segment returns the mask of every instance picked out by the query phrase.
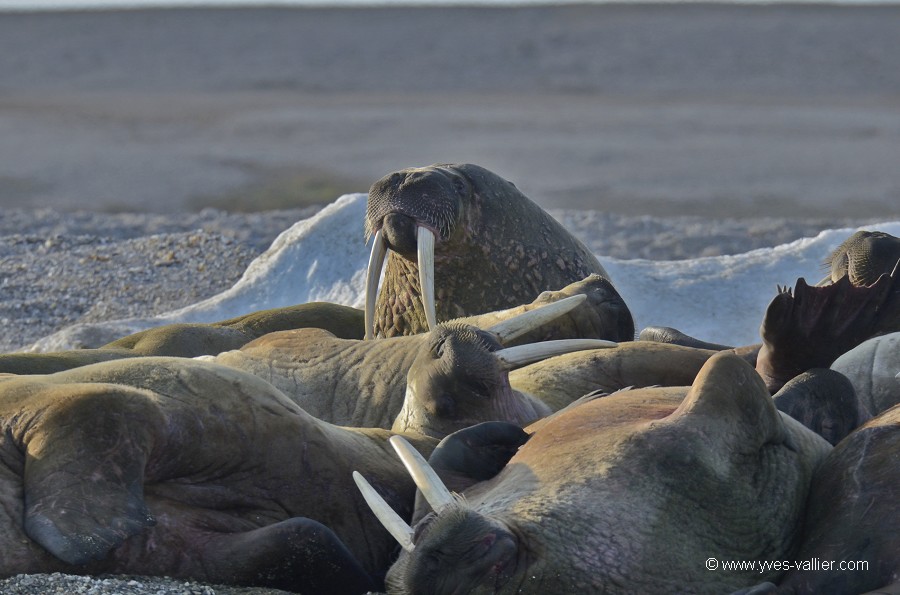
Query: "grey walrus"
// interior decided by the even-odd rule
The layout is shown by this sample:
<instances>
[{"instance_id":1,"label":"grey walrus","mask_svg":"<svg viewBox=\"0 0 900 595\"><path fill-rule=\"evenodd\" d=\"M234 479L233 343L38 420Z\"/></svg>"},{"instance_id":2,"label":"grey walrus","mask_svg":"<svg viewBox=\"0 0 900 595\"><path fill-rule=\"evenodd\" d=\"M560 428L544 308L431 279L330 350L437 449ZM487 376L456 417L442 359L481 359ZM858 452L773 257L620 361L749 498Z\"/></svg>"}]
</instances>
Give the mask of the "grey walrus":
<instances>
[{"instance_id":1,"label":"grey walrus","mask_svg":"<svg viewBox=\"0 0 900 595\"><path fill-rule=\"evenodd\" d=\"M391 559L392 539L369 514L351 479L351 470L364 468L403 514L411 514L415 489L399 461L390 455L387 430L341 428L314 419L266 382L233 369L188 359L147 357L105 362L45 376L23 376L0 379L0 578L21 573L118 574L162 575L219 583L268 586L312 593L360 593L381 588L381 579ZM419 448L431 450L434 441L409 435Z\"/></svg>"},{"instance_id":2,"label":"grey walrus","mask_svg":"<svg viewBox=\"0 0 900 595\"><path fill-rule=\"evenodd\" d=\"M375 182L369 192L365 228L374 238L366 291L367 337L420 333L442 321L504 308L531 301L544 290L556 290L594 273L610 278L593 254L548 214L519 191L513 184L480 166L469 164L445 164L396 171ZM381 292L375 295L387 252Z\"/></svg>"}]
</instances>

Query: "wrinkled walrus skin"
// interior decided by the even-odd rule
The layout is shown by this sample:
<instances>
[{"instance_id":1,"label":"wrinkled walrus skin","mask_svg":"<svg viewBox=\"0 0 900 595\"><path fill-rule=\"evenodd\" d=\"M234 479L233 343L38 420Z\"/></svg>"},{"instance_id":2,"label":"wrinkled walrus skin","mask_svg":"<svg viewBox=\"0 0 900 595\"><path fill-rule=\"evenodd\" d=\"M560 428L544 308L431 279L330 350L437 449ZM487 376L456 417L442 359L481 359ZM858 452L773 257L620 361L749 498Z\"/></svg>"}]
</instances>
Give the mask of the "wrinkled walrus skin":
<instances>
[{"instance_id":1,"label":"wrinkled walrus skin","mask_svg":"<svg viewBox=\"0 0 900 595\"><path fill-rule=\"evenodd\" d=\"M273 387L255 377L221 366L187 359L147 357L102 363L45 376L11 377L0 384L0 576L47 572L161 575L219 583L268 586L305 592L358 593L379 588L393 550L391 538L368 512L350 477L354 468L367 473L406 515L411 512L415 488L386 443L390 432L339 428L312 418ZM430 450L433 441L410 436L420 448Z\"/></svg>"},{"instance_id":2,"label":"wrinkled walrus skin","mask_svg":"<svg viewBox=\"0 0 900 595\"><path fill-rule=\"evenodd\" d=\"M782 560L797 547L801 518L813 472L832 448L825 441L775 409L765 386L749 364L731 353L712 355L681 402L666 388L634 389L584 403L541 421L529 439L495 477L464 490L462 500L426 517L415 526L413 552L404 551L388 573L388 593L724 593L780 577L775 571L708 569L707 560Z\"/></svg>"},{"instance_id":3,"label":"wrinkled walrus skin","mask_svg":"<svg viewBox=\"0 0 900 595\"><path fill-rule=\"evenodd\" d=\"M476 370L484 370L489 382L476 384L478 396L486 403L494 396L510 397L504 408L506 413L520 413L514 420L526 423L550 411L526 398L512 395L490 353L501 346L483 330L544 305L577 295L586 295L585 301L573 310L523 335L533 341L559 337L612 339L619 338L623 324L633 336L631 318L621 299L606 279L592 275L558 291L541 294L534 302L508 309L439 324L434 330L413 336L397 336L374 341L341 339L321 329L307 329L270 333L240 348L219 354L213 361L254 374L275 385L305 410L319 419L340 425L391 429L407 398L409 379L417 377L417 369L428 368L434 377L434 362L440 360L441 368L436 374L455 385ZM461 416L451 421L455 431L467 420ZM454 345L457 349L436 350L437 343ZM408 427L404 431L425 431L426 427Z\"/></svg>"},{"instance_id":4,"label":"wrinkled walrus skin","mask_svg":"<svg viewBox=\"0 0 900 595\"><path fill-rule=\"evenodd\" d=\"M368 234L380 232L389 251L382 287L375 306L374 335L386 337L424 332L428 328L422 303L417 260L417 228L421 227L435 234L434 259L435 308L438 322L506 308L531 301L543 291L560 289L593 273L610 278L591 252L556 221L509 182L481 167L470 164L443 164L394 172L375 182L369 192L365 226Z\"/></svg>"},{"instance_id":5,"label":"wrinkled walrus skin","mask_svg":"<svg viewBox=\"0 0 900 595\"><path fill-rule=\"evenodd\" d=\"M778 593L797 595L835 595L873 591L893 584L894 589L900 586L900 541L897 531L900 514L897 492L900 481L900 406L896 406L878 417L869 421L838 444L825 460L814 476L806 516L803 542L795 558L799 561L834 561L833 565L812 570L799 568L790 570L778 584ZM851 569L840 567L839 562L848 562L854 565Z\"/></svg>"}]
</instances>

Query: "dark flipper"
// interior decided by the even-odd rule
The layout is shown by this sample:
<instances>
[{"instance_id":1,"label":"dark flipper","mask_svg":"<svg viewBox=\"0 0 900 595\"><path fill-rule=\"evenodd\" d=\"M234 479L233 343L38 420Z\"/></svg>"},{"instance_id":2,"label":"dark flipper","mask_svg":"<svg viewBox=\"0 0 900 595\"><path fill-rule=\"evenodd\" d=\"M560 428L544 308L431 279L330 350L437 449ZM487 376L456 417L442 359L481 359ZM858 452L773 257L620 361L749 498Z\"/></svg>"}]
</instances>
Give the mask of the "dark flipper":
<instances>
[{"instance_id":1,"label":"dark flipper","mask_svg":"<svg viewBox=\"0 0 900 595\"><path fill-rule=\"evenodd\" d=\"M492 478L506 465L521 445L525 444L529 437L521 427L505 422L492 421L482 423L454 432L443 439L435 449L429 459L429 463L450 490L460 493L473 484ZM420 493L416 500L416 506L413 518L413 525L431 510L427 503L421 502Z\"/></svg>"},{"instance_id":2,"label":"dark flipper","mask_svg":"<svg viewBox=\"0 0 900 595\"><path fill-rule=\"evenodd\" d=\"M793 377L811 368L828 368L837 357L871 337L900 330L900 273L880 276L875 284L867 286L854 286L846 275L832 285L817 287L808 286L803 278L799 279L793 292L789 289L781 290L768 306L760 331L764 342L757 359L756 369L764 379L770 391L774 393Z\"/></svg>"},{"instance_id":3,"label":"dark flipper","mask_svg":"<svg viewBox=\"0 0 900 595\"><path fill-rule=\"evenodd\" d=\"M335 533L328 527L308 518L294 518L255 530L236 534L224 534L210 541L205 556L222 564L223 575L231 574L228 583L282 589L305 594L319 594L354 595L382 589L383 585L371 577Z\"/></svg>"},{"instance_id":4,"label":"dark flipper","mask_svg":"<svg viewBox=\"0 0 900 595\"><path fill-rule=\"evenodd\" d=\"M144 468L153 443L150 426L159 413L146 396L138 391L112 389L107 385L94 385L83 389L61 394L59 401L67 401L63 408L51 403L25 436L26 457L24 477L25 507L24 527L27 534L56 557L70 564L80 565L105 558L108 552L155 522L144 502L142 494Z\"/></svg>"}]
</instances>

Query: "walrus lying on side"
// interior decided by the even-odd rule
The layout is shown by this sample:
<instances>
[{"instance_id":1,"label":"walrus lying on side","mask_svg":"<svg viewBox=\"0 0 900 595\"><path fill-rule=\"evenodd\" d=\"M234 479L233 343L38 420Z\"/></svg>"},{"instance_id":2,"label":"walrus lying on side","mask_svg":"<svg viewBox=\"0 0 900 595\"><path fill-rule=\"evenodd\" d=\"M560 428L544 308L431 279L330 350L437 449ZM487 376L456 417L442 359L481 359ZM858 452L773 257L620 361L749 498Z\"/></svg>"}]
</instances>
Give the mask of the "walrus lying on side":
<instances>
[{"instance_id":1,"label":"walrus lying on side","mask_svg":"<svg viewBox=\"0 0 900 595\"><path fill-rule=\"evenodd\" d=\"M312 593L360 593L381 588L384 573L391 559L392 543L383 528L369 515L351 479L352 469L363 469L401 514L410 514L415 490L401 464L388 452L390 431L340 428L313 418L265 381L229 368L188 359L147 357L100 363L46 376L9 377L0 381L0 578L21 573L118 574L164 575L220 584L261 585ZM435 444L429 439L409 436L425 452Z\"/></svg>"},{"instance_id":2,"label":"walrus lying on side","mask_svg":"<svg viewBox=\"0 0 900 595\"><path fill-rule=\"evenodd\" d=\"M504 349L505 345L535 328L550 324L588 299L585 294L578 294L527 311L483 329L467 323L466 319L441 323L429 332L411 336L398 336L372 341L339 339L322 329L304 329L269 334L241 348L206 359L254 374L273 384L309 413L325 421L341 425L391 428L409 393L439 391L435 398L454 398L467 388L463 373L470 369L509 368L573 350L615 346L612 342L593 339L546 341ZM503 401L508 407L505 411L523 425L550 413L549 409L537 400L509 398L509 403L499 396L492 402ZM427 386L416 382L423 371L447 380L448 384ZM503 393L503 386L490 386L491 395ZM423 432L426 427L407 427L408 431ZM446 364L438 369L430 365L434 360Z\"/></svg>"},{"instance_id":3,"label":"walrus lying on side","mask_svg":"<svg viewBox=\"0 0 900 595\"><path fill-rule=\"evenodd\" d=\"M447 164L397 171L375 182L369 192L365 228L374 238L367 276L366 301L366 338L416 334L434 327L436 323L529 302L546 289L560 288L594 273L610 278L593 254L549 215L519 191L512 183L481 167L470 164ZM380 294L377 285L383 269L384 275Z\"/></svg>"},{"instance_id":4,"label":"walrus lying on side","mask_svg":"<svg viewBox=\"0 0 900 595\"><path fill-rule=\"evenodd\" d=\"M797 545L803 509L813 472L832 448L824 440L777 411L762 381L751 366L734 354L716 354L705 365L684 400L664 388L635 389L581 404L540 422L539 426L496 476L470 485L459 498L423 479L429 473L411 461L415 456L405 451L405 459L433 511L411 528L394 522L392 531L405 549L387 575L388 593L625 593L726 592L779 577L779 570L718 566L711 569L710 563L733 560L784 560ZM464 453L443 458L472 464ZM500 444L510 445L509 435L500 436Z\"/></svg>"},{"instance_id":5,"label":"walrus lying on side","mask_svg":"<svg viewBox=\"0 0 900 595\"><path fill-rule=\"evenodd\" d=\"M265 334L279 330L314 327L324 329L341 338L362 339L364 314L360 309L324 302L312 302L288 307L259 311L213 323L179 323L159 326L123 337L99 348L71 350L47 353L18 353L0 354L0 373L17 374L48 374L94 363L132 357L157 356L196 357L236 349Z\"/></svg>"}]
</instances>

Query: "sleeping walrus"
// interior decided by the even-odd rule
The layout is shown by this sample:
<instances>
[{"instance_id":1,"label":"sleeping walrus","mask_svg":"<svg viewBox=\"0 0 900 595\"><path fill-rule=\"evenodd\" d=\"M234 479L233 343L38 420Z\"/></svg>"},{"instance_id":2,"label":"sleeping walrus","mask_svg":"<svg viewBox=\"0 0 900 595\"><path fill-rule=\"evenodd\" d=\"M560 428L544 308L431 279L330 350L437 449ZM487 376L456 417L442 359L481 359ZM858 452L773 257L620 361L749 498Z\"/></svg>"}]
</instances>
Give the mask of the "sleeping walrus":
<instances>
[{"instance_id":1,"label":"sleeping walrus","mask_svg":"<svg viewBox=\"0 0 900 595\"><path fill-rule=\"evenodd\" d=\"M399 461L388 455L390 431L341 428L313 418L269 384L253 376L223 366L181 358L146 357L99 363L49 375L10 377L0 381L0 578L23 573L116 574L164 575L221 584L259 585L313 593L358 593L379 589L392 552L390 537L363 509L364 505L351 480L352 469L363 469L401 511L411 512L415 490ZM432 440L410 436L420 449L431 450Z\"/></svg>"}]
</instances>

